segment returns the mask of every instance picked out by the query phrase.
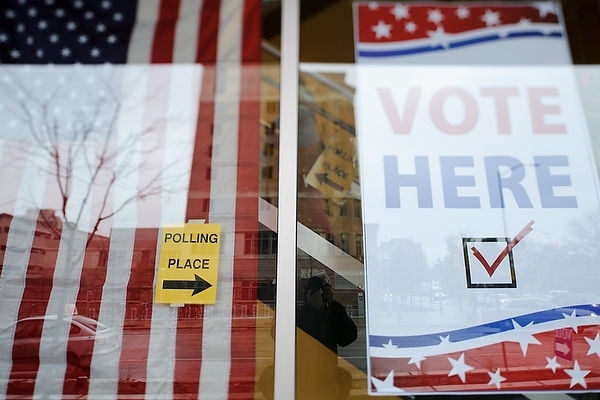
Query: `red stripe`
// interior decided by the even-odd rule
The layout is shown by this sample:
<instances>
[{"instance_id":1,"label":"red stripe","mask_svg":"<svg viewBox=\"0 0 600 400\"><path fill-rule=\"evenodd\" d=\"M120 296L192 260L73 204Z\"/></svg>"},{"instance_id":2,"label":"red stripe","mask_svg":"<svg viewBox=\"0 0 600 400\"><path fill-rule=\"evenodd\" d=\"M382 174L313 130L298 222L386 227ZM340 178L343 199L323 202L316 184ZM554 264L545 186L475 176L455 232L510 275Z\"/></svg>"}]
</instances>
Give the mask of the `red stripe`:
<instances>
[{"instance_id":1,"label":"red stripe","mask_svg":"<svg viewBox=\"0 0 600 400\"><path fill-rule=\"evenodd\" d=\"M259 231L258 216L258 205L260 158L260 106L258 101L260 84L260 72L256 63L260 60L261 14L261 4L259 0L247 0L243 11L241 88L240 93L237 184L236 217L236 236L247 234L254 235ZM232 319L231 345L231 378L229 384L230 398L238 394L255 392L256 358L256 306L258 279L258 254L244 254L244 243L236 244L234 263L233 280L234 284L233 293L244 293L241 286L245 284L248 291L245 299L234 295L232 315L238 310L246 308L247 316Z\"/></svg>"},{"instance_id":2,"label":"red stripe","mask_svg":"<svg viewBox=\"0 0 600 400\"><path fill-rule=\"evenodd\" d=\"M204 66L201 89L197 124L192 163L186 213L186 222L192 219L208 219L210 196L210 174L214 117L214 99L216 75L214 65L216 58L220 1L216 0L206 0L201 11L196 61ZM178 314L177 332L180 332L189 325L189 320L183 317L190 314L198 317L193 320L194 333L199 340L198 345L192 348L182 341L176 341L176 356L175 361L173 390L175 394L198 393L202 354L202 345L204 306L197 306L185 305Z\"/></svg>"},{"instance_id":3,"label":"red stripe","mask_svg":"<svg viewBox=\"0 0 600 400\"><path fill-rule=\"evenodd\" d=\"M196 61L201 64L206 65L215 64L217 56L217 49L219 29L219 23L221 0L206 0L204 3L200 23L200 29L199 38L197 46Z\"/></svg>"},{"instance_id":4,"label":"red stripe","mask_svg":"<svg viewBox=\"0 0 600 400\"><path fill-rule=\"evenodd\" d=\"M127 289L125 321L136 321L131 325L126 322L123 328L123 345L120 357L118 395L131 394L145 394L146 367L150 338L150 327L152 312L153 300L152 296L153 290L154 270L148 266L153 265L156 258L156 251L158 239L158 229L154 228L141 229L137 228L135 235L130 277ZM137 369L136 380L126 379L130 368ZM135 359L140 361L139 365L134 364L129 357L135 351ZM127 349L127 343L135 343L135 349ZM132 315L135 308L136 318ZM128 340L126 336L133 336Z\"/></svg>"},{"instance_id":5,"label":"red stripe","mask_svg":"<svg viewBox=\"0 0 600 400\"><path fill-rule=\"evenodd\" d=\"M259 63L261 59L262 8L260 0L246 0L244 10L243 21L242 64L246 65L250 63ZM251 94L259 94L257 89L256 93Z\"/></svg>"},{"instance_id":6,"label":"red stripe","mask_svg":"<svg viewBox=\"0 0 600 400\"><path fill-rule=\"evenodd\" d=\"M36 215L34 235L31 246L26 274L26 279L20 304L17 319L33 316L42 316L47 314L50 297L53 289L55 270L62 239L62 222L53 225L55 216L61 222L64 218L59 212L49 208L44 210L44 204L58 204L62 206L67 206L63 199L58 192L58 176L51 170L58 165L50 164L46 178L46 182L43 186L44 194L41 208ZM29 391L33 394L40 363L39 356L40 342L32 344L36 349L27 348L35 354L28 366L28 381L19 380L9 381L15 385L7 387L7 394L15 393L20 394ZM48 155L57 156L62 167L65 159L69 159L67 153L69 144L60 144L56 143L49 151ZM11 377L16 373L18 366L13 363L11 373ZM13 361L19 356L14 351L24 351L13 348ZM37 253L39 249L44 253Z\"/></svg>"},{"instance_id":7,"label":"red stripe","mask_svg":"<svg viewBox=\"0 0 600 400\"><path fill-rule=\"evenodd\" d=\"M25 286L18 313L18 320L27 317L45 315L53 285L53 278L60 241L60 231L50 239L45 238L40 235L34 236L31 249L45 249L45 254L31 253L26 274ZM39 353L40 341L35 341L26 350L36 356L26 365L29 372L27 381L23 381L17 372L20 366L12 365L11 373L7 390L7 396L15 395L32 396L34 392L35 381L39 367ZM48 232L48 230L39 216L35 228L35 232ZM13 361L23 356L15 353L24 349L17 349L13 347ZM36 268L41 266L41 269Z\"/></svg>"},{"instance_id":8,"label":"red stripe","mask_svg":"<svg viewBox=\"0 0 600 400\"><path fill-rule=\"evenodd\" d=\"M158 20L155 29L151 57L151 63L155 64L160 63L172 63L173 59L173 54L175 34L175 29L178 17L180 1L178 0L161 0Z\"/></svg>"},{"instance_id":9,"label":"red stripe","mask_svg":"<svg viewBox=\"0 0 600 400\"><path fill-rule=\"evenodd\" d=\"M97 157L110 160L99 168L96 182L105 182L105 186L97 186L92 194L92 215L91 220L92 224L84 257L80 280L79 290L75 304L79 314L98 320L102 295L102 289L106 280L110 242L110 238L102 235L98 230L101 223L107 224L112 223L113 219L103 220L106 216L112 214L114 206L112 179L116 173L114 164L115 160L109 157L117 151L113 146L105 146L99 145ZM87 394L89 387L89 380L79 380L76 385L63 385L63 395L78 394ZM89 352L93 353L94 343L92 340ZM65 376L65 382L71 377ZM103 180L104 176L108 179Z\"/></svg>"}]
</instances>

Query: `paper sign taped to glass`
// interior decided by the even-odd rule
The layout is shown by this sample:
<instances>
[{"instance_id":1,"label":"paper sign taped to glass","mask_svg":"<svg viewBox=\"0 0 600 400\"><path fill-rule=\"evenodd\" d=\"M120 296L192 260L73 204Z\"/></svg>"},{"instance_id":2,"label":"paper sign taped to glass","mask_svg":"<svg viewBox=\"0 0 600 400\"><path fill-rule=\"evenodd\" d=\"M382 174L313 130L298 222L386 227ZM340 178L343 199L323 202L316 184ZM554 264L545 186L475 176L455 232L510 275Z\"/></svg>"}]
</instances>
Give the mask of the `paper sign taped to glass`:
<instances>
[{"instance_id":1,"label":"paper sign taped to glass","mask_svg":"<svg viewBox=\"0 0 600 400\"><path fill-rule=\"evenodd\" d=\"M155 296L155 303L186 304L215 304L219 263L221 228L220 224L189 223L185 224L175 224L163 227L160 233L160 254L157 269L157 280Z\"/></svg>"},{"instance_id":2,"label":"paper sign taped to glass","mask_svg":"<svg viewBox=\"0 0 600 400\"><path fill-rule=\"evenodd\" d=\"M451 392L517 392L557 390L562 392L600 389L600 300L598 296L598 234L593 231L600 223L598 179L573 70L568 67L510 67L358 66L356 106L366 250L368 352L372 394Z\"/></svg>"}]
</instances>

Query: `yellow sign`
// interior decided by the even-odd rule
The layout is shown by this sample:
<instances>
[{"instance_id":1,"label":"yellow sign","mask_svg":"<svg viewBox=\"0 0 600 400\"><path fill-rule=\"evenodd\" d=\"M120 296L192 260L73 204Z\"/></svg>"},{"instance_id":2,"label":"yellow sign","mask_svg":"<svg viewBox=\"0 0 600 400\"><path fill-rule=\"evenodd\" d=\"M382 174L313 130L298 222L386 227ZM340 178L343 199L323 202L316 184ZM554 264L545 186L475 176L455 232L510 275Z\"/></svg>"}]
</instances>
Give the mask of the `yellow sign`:
<instances>
[{"instance_id":1,"label":"yellow sign","mask_svg":"<svg viewBox=\"0 0 600 400\"><path fill-rule=\"evenodd\" d=\"M344 198L346 193L350 188L355 176L355 166L353 162L352 139L347 132L341 131L329 137L324 149L311 169L305 179L306 184L310 185L323 193L327 198L334 199L339 199Z\"/></svg>"},{"instance_id":2,"label":"yellow sign","mask_svg":"<svg viewBox=\"0 0 600 400\"><path fill-rule=\"evenodd\" d=\"M160 255L158 267L158 276L155 295L155 303L202 304L214 304L216 300L216 293L218 270L221 226L217 224L186 224L184 225L163 227L160 242Z\"/></svg>"}]
</instances>

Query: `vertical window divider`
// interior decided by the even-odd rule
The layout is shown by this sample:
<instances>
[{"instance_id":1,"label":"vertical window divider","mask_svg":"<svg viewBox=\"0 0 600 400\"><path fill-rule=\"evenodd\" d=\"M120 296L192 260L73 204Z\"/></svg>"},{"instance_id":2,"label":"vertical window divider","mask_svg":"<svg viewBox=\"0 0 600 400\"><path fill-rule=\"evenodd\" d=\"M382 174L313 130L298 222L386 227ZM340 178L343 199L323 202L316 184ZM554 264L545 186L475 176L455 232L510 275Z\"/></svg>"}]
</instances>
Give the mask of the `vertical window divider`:
<instances>
[{"instance_id":1,"label":"vertical window divider","mask_svg":"<svg viewBox=\"0 0 600 400\"><path fill-rule=\"evenodd\" d=\"M275 332L274 379L274 399L295 399L296 343L296 265L297 243L297 192L298 126L299 41L299 0L282 0L281 62L279 156L278 219Z\"/></svg>"}]
</instances>

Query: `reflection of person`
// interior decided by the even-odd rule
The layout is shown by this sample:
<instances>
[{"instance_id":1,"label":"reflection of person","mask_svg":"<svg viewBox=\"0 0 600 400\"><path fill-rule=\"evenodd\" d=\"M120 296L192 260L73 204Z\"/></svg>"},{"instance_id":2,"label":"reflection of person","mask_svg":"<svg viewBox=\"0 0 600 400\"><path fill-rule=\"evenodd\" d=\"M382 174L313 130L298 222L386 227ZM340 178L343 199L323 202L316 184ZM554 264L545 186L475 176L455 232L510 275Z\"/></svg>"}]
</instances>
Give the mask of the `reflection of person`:
<instances>
[{"instance_id":1,"label":"reflection of person","mask_svg":"<svg viewBox=\"0 0 600 400\"><path fill-rule=\"evenodd\" d=\"M306 300L297 315L297 325L306 335L299 331L298 336L297 362L298 367L297 376L297 390L299 398L343 398L348 396L352 379L348 372L338 367L338 346L346 346L354 342L357 337L357 327L346 311L344 306L336 300L329 280L326 274L320 274L309 279L306 291Z\"/></svg>"},{"instance_id":2,"label":"reflection of person","mask_svg":"<svg viewBox=\"0 0 600 400\"><path fill-rule=\"evenodd\" d=\"M335 300L334 292L326 274L322 274L310 278L306 290L306 301L298 313L297 318L297 326L331 350L337 354L337 346L347 346L356 340L357 334L357 328L353 321L346 312L345 308L342 304Z\"/></svg>"}]
</instances>

